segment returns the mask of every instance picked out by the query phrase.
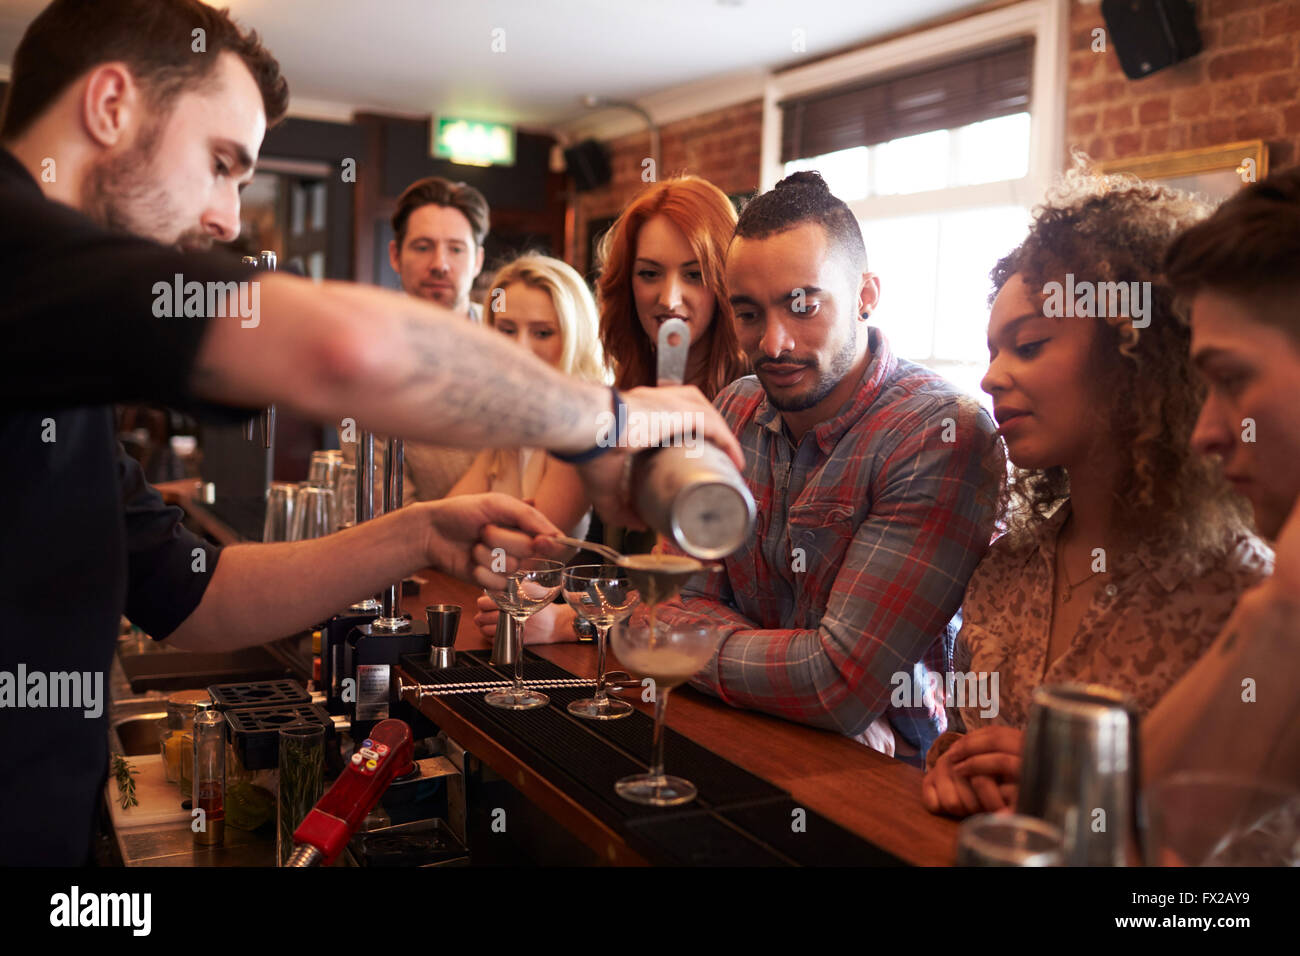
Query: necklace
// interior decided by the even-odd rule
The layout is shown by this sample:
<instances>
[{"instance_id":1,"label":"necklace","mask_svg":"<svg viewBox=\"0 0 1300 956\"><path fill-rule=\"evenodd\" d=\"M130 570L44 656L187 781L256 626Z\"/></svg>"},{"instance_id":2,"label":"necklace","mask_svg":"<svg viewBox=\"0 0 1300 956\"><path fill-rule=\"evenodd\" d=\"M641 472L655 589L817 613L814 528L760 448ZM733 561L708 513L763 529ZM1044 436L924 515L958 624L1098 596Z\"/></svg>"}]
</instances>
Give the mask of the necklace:
<instances>
[{"instance_id":1,"label":"necklace","mask_svg":"<svg viewBox=\"0 0 1300 956\"><path fill-rule=\"evenodd\" d=\"M1071 526L1073 522L1073 512L1068 516L1059 533L1057 549L1057 559L1059 563L1059 571L1063 581L1063 587L1061 593L1061 601L1063 605L1070 602L1076 589L1083 585L1101 572L1094 570L1076 582L1070 582L1068 578L1068 570L1062 558L1061 552L1064 550L1062 546L1067 527Z\"/></svg>"},{"instance_id":2,"label":"necklace","mask_svg":"<svg viewBox=\"0 0 1300 956\"><path fill-rule=\"evenodd\" d=\"M1081 586L1089 580L1097 575L1100 571L1093 571L1077 582L1072 583L1066 578L1062 592L1062 603L1069 603L1072 598L1074 590ZM1062 567L1063 574L1066 570Z\"/></svg>"}]
</instances>

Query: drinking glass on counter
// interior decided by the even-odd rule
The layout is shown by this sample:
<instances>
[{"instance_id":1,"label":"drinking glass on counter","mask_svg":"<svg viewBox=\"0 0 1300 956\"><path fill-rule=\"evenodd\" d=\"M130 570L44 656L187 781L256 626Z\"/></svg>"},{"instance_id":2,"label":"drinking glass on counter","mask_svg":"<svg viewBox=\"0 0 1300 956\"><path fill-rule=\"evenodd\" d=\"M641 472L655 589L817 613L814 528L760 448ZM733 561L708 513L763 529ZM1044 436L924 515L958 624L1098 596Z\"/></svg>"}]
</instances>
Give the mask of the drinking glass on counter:
<instances>
[{"instance_id":1,"label":"drinking glass on counter","mask_svg":"<svg viewBox=\"0 0 1300 956\"><path fill-rule=\"evenodd\" d=\"M1064 866L1064 836L1058 827L1037 818L1010 813L992 814L985 813L973 816L964 821L959 830L956 860L958 866L1034 867Z\"/></svg>"},{"instance_id":2,"label":"drinking glass on counter","mask_svg":"<svg viewBox=\"0 0 1300 956\"><path fill-rule=\"evenodd\" d=\"M1147 787L1144 793L1149 824L1146 845L1148 866L1300 866L1300 790L1282 784L1212 772L1180 772Z\"/></svg>"},{"instance_id":3,"label":"drinking glass on counter","mask_svg":"<svg viewBox=\"0 0 1300 956\"><path fill-rule=\"evenodd\" d=\"M335 524L338 530L356 525L356 464L346 462L341 464L337 472L333 488L335 497L336 519Z\"/></svg>"},{"instance_id":4,"label":"drinking glass on counter","mask_svg":"<svg viewBox=\"0 0 1300 956\"><path fill-rule=\"evenodd\" d=\"M293 724L282 728L279 732L277 830L276 852L277 866L285 866L294 849L293 833L320 799L324 790L324 726L317 724Z\"/></svg>"},{"instance_id":5,"label":"drinking glass on counter","mask_svg":"<svg viewBox=\"0 0 1300 956\"><path fill-rule=\"evenodd\" d=\"M306 486L298 489L293 536L290 540L304 540L326 536L336 531L334 493L331 488L325 487Z\"/></svg>"},{"instance_id":6,"label":"drinking glass on counter","mask_svg":"<svg viewBox=\"0 0 1300 956\"><path fill-rule=\"evenodd\" d=\"M652 679L655 710L651 765L648 773L629 776L617 781L615 789L620 796L632 802L656 806L672 806L692 801L697 793L696 787L686 779L665 774L663 752L665 716L668 697L673 688L685 682L706 666L723 638L724 632L716 626L671 625L661 621L656 622L652 614L635 614L630 620L615 627L612 632L612 646L620 661L633 672Z\"/></svg>"},{"instance_id":7,"label":"drinking glass on counter","mask_svg":"<svg viewBox=\"0 0 1300 956\"><path fill-rule=\"evenodd\" d=\"M605 665L608 634L611 627L629 616L640 599L639 591L633 586L626 572L613 565L581 565L564 569L562 590L564 598L579 616L593 623L597 630L597 687L594 697L571 702L566 710L579 717L601 720L625 717L634 711L626 701L610 698L606 691Z\"/></svg>"},{"instance_id":8,"label":"drinking glass on counter","mask_svg":"<svg viewBox=\"0 0 1300 956\"><path fill-rule=\"evenodd\" d=\"M337 450L312 451L309 467L308 483L316 487L331 488L335 487L338 471L343 463L342 451Z\"/></svg>"},{"instance_id":9,"label":"drinking glass on counter","mask_svg":"<svg viewBox=\"0 0 1300 956\"><path fill-rule=\"evenodd\" d=\"M522 710L542 707L549 703L549 697L539 691L529 689L523 683L522 670L525 622L534 614L553 601L561 591L563 564L558 561L534 558L521 561L518 570L507 577L505 589L487 592L501 611L511 616L517 623L518 645L516 649L514 679L511 688L488 693L484 699L490 705L505 709Z\"/></svg>"},{"instance_id":10,"label":"drinking glass on counter","mask_svg":"<svg viewBox=\"0 0 1300 956\"><path fill-rule=\"evenodd\" d=\"M293 540L294 525L297 512L297 496L299 489L297 483L276 481L272 482L267 492L267 505L262 542L277 542Z\"/></svg>"}]
</instances>

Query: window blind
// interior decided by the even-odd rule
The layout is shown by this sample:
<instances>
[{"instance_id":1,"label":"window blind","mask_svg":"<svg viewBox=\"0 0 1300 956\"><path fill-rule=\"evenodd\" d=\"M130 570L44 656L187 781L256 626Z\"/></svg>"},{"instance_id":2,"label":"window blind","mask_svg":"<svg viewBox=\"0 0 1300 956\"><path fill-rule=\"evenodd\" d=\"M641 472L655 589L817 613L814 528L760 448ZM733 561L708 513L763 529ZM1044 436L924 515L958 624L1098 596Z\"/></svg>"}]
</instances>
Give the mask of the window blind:
<instances>
[{"instance_id":1,"label":"window blind","mask_svg":"<svg viewBox=\"0 0 1300 956\"><path fill-rule=\"evenodd\" d=\"M861 84L818 92L782 101L782 162L818 156L853 147L874 145L904 136L957 127L1027 110L1030 104L1034 38L1025 37L952 60Z\"/></svg>"}]
</instances>

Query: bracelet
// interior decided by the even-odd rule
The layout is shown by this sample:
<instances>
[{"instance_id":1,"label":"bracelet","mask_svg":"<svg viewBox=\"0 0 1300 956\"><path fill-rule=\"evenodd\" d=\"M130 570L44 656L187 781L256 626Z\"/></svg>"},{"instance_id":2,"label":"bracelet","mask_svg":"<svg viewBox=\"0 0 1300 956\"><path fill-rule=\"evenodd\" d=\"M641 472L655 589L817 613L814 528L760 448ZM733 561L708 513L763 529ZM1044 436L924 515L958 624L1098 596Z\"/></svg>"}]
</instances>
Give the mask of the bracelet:
<instances>
[{"instance_id":1,"label":"bracelet","mask_svg":"<svg viewBox=\"0 0 1300 956\"><path fill-rule=\"evenodd\" d=\"M623 435L622 430L626 417L626 404L617 389L611 386L610 390L613 402L613 428L611 438L607 441L599 441L592 447L582 452L569 454L552 451L550 454L559 461L575 465L583 464L596 458L622 443Z\"/></svg>"}]
</instances>

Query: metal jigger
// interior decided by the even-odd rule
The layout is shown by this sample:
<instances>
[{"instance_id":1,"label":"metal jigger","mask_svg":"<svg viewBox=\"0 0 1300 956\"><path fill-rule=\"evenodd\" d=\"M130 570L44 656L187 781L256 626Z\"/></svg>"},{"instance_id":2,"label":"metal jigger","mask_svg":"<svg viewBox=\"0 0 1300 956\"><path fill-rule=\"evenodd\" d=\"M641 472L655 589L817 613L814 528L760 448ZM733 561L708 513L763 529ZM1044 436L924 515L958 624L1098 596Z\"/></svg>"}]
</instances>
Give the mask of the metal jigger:
<instances>
[{"instance_id":1,"label":"metal jigger","mask_svg":"<svg viewBox=\"0 0 1300 956\"><path fill-rule=\"evenodd\" d=\"M462 609L459 605L428 605L425 610L431 640L430 663L432 667L440 669L454 666L455 660L454 647Z\"/></svg>"},{"instance_id":2,"label":"metal jigger","mask_svg":"<svg viewBox=\"0 0 1300 956\"><path fill-rule=\"evenodd\" d=\"M499 612L490 665L510 666L515 663L516 632L519 624L513 618L504 612Z\"/></svg>"},{"instance_id":3,"label":"metal jigger","mask_svg":"<svg viewBox=\"0 0 1300 956\"><path fill-rule=\"evenodd\" d=\"M1016 812L1047 821L1063 830L1066 866L1125 866L1130 850L1140 851L1139 814L1137 802L1139 766L1138 742L1139 713L1132 699L1114 689L1092 684L1040 686L1035 691L1024 737L1023 760Z\"/></svg>"}]
</instances>

